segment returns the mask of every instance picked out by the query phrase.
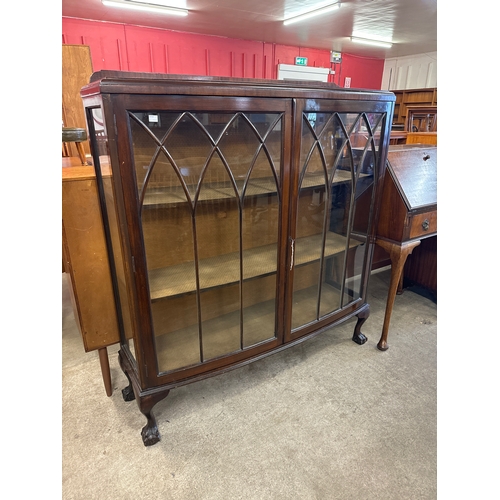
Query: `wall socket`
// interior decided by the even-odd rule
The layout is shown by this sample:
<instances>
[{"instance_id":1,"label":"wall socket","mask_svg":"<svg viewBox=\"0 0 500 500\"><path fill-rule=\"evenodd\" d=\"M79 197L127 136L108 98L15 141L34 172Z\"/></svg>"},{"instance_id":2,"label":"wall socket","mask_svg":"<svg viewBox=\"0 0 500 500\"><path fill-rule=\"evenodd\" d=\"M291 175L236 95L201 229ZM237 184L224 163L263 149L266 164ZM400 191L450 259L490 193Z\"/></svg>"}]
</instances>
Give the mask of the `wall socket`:
<instances>
[{"instance_id":1,"label":"wall socket","mask_svg":"<svg viewBox=\"0 0 500 500\"><path fill-rule=\"evenodd\" d=\"M345 88L350 88L351 84L351 77L345 77L344 89Z\"/></svg>"}]
</instances>

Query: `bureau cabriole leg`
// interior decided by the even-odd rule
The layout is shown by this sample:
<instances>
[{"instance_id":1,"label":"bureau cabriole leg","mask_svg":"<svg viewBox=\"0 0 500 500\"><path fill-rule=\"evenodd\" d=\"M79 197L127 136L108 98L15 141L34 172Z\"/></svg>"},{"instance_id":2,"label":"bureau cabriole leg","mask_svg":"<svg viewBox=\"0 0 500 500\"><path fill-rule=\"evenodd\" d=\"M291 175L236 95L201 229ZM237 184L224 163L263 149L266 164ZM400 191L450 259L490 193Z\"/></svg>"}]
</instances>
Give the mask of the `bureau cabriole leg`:
<instances>
[{"instance_id":1,"label":"bureau cabriole leg","mask_svg":"<svg viewBox=\"0 0 500 500\"><path fill-rule=\"evenodd\" d=\"M354 333L352 339L356 344L363 345L367 341L367 337L360 331L362 326L368 318L370 313L370 309L367 303L365 308L357 314L358 320L355 326Z\"/></svg>"},{"instance_id":2,"label":"bureau cabriole leg","mask_svg":"<svg viewBox=\"0 0 500 500\"><path fill-rule=\"evenodd\" d=\"M402 271L407 258L416 246L420 245L420 240L399 244L383 240L378 240L375 242L389 253L391 262L391 276L387 300L382 334L377 346L379 350L384 351L388 349L387 339L391 315Z\"/></svg>"}]
</instances>

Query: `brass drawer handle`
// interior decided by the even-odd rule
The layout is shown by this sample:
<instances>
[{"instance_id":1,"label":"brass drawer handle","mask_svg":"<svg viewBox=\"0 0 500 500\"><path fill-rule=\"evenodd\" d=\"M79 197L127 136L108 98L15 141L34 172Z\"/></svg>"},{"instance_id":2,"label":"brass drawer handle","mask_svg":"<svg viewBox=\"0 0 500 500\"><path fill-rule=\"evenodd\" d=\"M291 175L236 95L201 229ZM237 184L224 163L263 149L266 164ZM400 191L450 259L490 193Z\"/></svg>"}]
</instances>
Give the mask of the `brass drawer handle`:
<instances>
[{"instance_id":1,"label":"brass drawer handle","mask_svg":"<svg viewBox=\"0 0 500 500\"><path fill-rule=\"evenodd\" d=\"M424 229L425 231L429 229L429 220L427 219L425 219L422 224L423 231Z\"/></svg>"}]
</instances>

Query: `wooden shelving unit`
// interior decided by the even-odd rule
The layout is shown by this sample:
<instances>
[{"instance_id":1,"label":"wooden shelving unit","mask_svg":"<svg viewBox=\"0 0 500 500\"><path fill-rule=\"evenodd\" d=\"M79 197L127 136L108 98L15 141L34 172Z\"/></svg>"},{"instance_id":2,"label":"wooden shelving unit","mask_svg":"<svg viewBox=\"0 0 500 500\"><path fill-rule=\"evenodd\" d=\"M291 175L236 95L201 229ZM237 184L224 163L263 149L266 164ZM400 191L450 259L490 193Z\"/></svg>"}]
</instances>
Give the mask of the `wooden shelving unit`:
<instances>
[{"instance_id":1,"label":"wooden shelving unit","mask_svg":"<svg viewBox=\"0 0 500 500\"><path fill-rule=\"evenodd\" d=\"M407 117L407 106L437 106L437 88L422 88L420 89L416 89L394 90L393 93L395 94L396 98L393 122L394 125L404 125Z\"/></svg>"}]
</instances>

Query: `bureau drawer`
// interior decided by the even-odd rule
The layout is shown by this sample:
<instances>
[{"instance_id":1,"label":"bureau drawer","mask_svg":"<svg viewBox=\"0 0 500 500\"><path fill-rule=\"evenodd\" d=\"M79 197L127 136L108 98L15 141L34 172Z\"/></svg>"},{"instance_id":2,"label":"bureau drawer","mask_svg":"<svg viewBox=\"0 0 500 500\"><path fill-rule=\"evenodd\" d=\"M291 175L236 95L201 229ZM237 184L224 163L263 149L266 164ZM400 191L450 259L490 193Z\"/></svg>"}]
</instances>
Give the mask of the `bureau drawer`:
<instances>
[{"instance_id":1,"label":"bureau drawer","mask_svg":"<svg viewBox=\"0 0 500 500\"><path fill-rule=\"evenodd\" d=\"M437 211L433 211L421 214L417 214L411 217L410 222L409 239L425 236L430 234L437 233Z\"/></svg>"}]
</instances>

